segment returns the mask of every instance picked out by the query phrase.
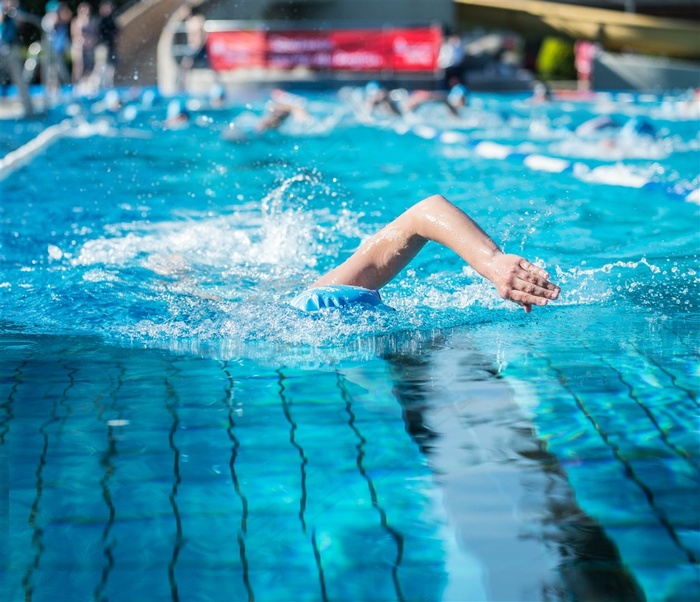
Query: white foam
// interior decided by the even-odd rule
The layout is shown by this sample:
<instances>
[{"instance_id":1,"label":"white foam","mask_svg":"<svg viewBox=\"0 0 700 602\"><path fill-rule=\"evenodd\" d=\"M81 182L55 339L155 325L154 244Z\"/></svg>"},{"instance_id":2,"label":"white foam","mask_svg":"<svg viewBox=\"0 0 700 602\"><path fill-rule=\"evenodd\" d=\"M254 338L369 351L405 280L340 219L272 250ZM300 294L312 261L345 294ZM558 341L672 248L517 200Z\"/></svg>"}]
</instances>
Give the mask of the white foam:
<instances>
[{"instance_id":1,"label":"white foam","mask_svg":"<svg viewBox=\"0 0 700 602\"><path fill-rule=\"evenodd\" d=\"M457 131L444 131L440 136L440 142L447 144L463 144L467 143L469 139L467 135Z\"/></svg>"},{"instance_id":2,"label":"white foam","mask_svg":"<svg viewBox=\"0 0 700 602\"><path fill-rule=\"evenodd\" d=\"M508 146L488 141L482 141L475 146L474 151L480 156L489 159L497 159L501 160L505 159L514 152L513 147Z\"/></svg>"},{"instance_id":3,"label":"white foam","mask_svg":"<svg viewBox=\"0 0 700 602\"><path fill-rule=\"evenodd\" d=\"M646 175L634 173L631 168L623 164L619 164L611 166L600 166L592 169L586 173L580 175L580 179L589 183L597 183L634 188L641 188L650 182L650 178Z\"/></svg>"},{"instance_id":4,"label":"white foam","mask_svg":"<svg viewBox=\"0 0 700 602\"><path fill-rule=\"evenodd\" d=\"M537 154L528 155L524 160L524 164L531 169L551 173L561 173L571 166L571 162L566 160Z\"/></svg>"},{"instance_id":5,"label":"white foam","mask_svg":"<svg viewBox=\"0 0 700 602\"><path fill-rule=\"evenodd\" d=\"M700 188L699 188L692 191L685 197L685 201L688 202L700 205Z\"/></svg>"},{"instance_id":6,"label":"white foam","mask_svg":"<svg viewBox=\"0 0 700 602\"><path fill-rule=\"evenodd\" d=\"M436 128L424 125L419 125L412 128L413 133L419 137L429 140L433 139L439 134Z\"/></svg>"}]
</instances>

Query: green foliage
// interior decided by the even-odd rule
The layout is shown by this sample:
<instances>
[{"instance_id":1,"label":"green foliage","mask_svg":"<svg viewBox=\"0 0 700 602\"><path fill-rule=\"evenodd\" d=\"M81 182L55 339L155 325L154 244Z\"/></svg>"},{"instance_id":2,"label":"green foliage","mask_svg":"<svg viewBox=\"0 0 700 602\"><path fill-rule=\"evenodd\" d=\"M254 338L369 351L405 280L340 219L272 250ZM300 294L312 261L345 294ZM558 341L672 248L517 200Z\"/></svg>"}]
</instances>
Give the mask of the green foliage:
<instances>
[{"instance_id":1,"label":"green foliage","mask_svg":"<svg viewBox=\"0 0 700 602\"><path fill-rule=\"evenodd\" d=\"M544 39L537 57L537 69L539 74L546 80L569 80L576 79L577 75L575 65L575 57L574 53L573 42L557 37L548 37Z\"/></svg>"}]
</instances>

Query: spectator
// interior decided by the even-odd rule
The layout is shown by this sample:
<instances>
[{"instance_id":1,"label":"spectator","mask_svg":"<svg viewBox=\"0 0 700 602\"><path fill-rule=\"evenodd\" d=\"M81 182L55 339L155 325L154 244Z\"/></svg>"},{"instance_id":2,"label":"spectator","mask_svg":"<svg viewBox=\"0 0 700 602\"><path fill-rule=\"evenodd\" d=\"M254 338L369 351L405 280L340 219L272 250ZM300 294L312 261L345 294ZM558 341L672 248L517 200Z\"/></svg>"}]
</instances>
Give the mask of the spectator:
<instances>
[{"instance_id":1,"label":"spectator","mask_svg":"<svg viewBox=\"0 0 700 602\"><path fill-rule=\"evenodd\" d=\"M51 0L45 7L46 12L41 22L42 28L49 42L46 64L46 80L49 93L54 93L58 91L61 85L71 83L71 78L68 63L70 55L71 40L70 31L73 14L66 2Z\"/></svg>"},{"instance_id":2,"label":"spectator","mask_svg":"<svg viewBox=\"0 0 700 602\"><path fill-rule=\"evenodd\" d=\"M177 80L177 88L182 91L187 88L186 78L193 67L207 65L205 21L205 16L198 7L185 5L182 9L181 21L183 22L185 28L187 45L185 53L180 62Z\"/></svg>"},{"instance_id":3,"label":"spectator","mask_svg":"<svg viewBox=\"0 0 700 602\"><path fill-rule=\"evenodd\" d=\"M17 8L13 0L2 0L0 7L0 76L3 98L6 94L6 85L8 80L15 84L20 95L26 117L33 115L33 107L26 83L23 79L21 63L17 50L17 25L15 19L17 12Z\"/></svg>"},{"instance_id":4,"label":"spectator","mask_svg":"<svg viewBox=\"0 0 700 602\"><path fill-rule=\"evenodd\" d=\"M99 24L93 16L91 4L82 1L78 6L77 13L71 24L71 49L73 84L79 84L92 73L95 65L95 50L99 37Z\"/></svg>"},{"instance_id":5,"label":"spectator","mask_svg":"<svg viewBox=\"0 0 700 602\"><path fill-rule=\"evenodd\" d=\"M465 56L463 44L459 35L452 33L445 37L440 49L438 57L438 67L443 70L443 77L442 86L444 90L448 90L456 84L463 83L463 64Z\"/></svg>"},{"instance_id":6,"label":"spectator","mask_svg":"<svg viewBox=\"0 0 700 602\"><path fill-rule=\"evenodd\" d=\"M119 28L114 17L114 7L111 0L102 0L99 6L99 16L98 20L99 32L99 44L104 45L106 50L106 59L101 83L104 87L111 88L113 85L115 72L117 61L117 41L119 33Z\"/></svg>"},{"instance_id":7,"label":"spectator","mask_svg":"<svg viewBox=\"0 0 700 602\"><path fill-rule=\"evenodd\" d=\"M2 82L2 97L6 96L7 92L6 88L8 83L15 80L14 70L15 68L13 64L16 60L15 45L17 37L17 25L15 21L16 10L9 0L3 0L0 9L0 79Z\"/></svg>"},{"instance_id":8,"label":"spectator","mask_svg":"<svg viewBox=\"0 0 700 602\"><path fill-rule=\"evenodd\" d=\"M589 90L590 88L594 60L599 50L598 44L584 40L578 40L574 43L575 65L577 73L578 87L581 90Z\"/></svg>"}]
</instances>

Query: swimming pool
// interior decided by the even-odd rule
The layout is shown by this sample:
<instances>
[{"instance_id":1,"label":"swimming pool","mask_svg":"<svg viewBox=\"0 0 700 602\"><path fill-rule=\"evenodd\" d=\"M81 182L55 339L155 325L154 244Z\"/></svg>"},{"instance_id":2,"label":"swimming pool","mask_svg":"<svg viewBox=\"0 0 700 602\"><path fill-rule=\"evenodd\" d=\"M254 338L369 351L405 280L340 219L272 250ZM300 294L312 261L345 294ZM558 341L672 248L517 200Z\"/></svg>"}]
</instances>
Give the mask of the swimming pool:
<instances>
[{"instance_id":1,"label":"swimming pool","mask_svg":"<svg viewBox=\"0 0 700 602\"><path fill-rule=\"evenodd\" d=\"M164 130L165 103L107 115L85 102L55 109L47 123L17 122L2 130L4 153L23 148L47 124L66 124L65 129L21 161L5 164L2 183L2 382L0 432L3 531L9 544L0 548L4 599L359 600L693 600L699 595L700 536L698 414L698 205L689 201L700 184L698 116L685 114L685 98L600 94L589 100L531 104L521 96L475 95L462 120L450 121L440 107L425 107L410 119L357 119L345 93L306 95L313 123L287 123L278 131L236 142L226 138L230 122L244 128L263 110L263 93L243 94L223 110L194 106L188 127ZM350 253L364 238L416 201L436 192L469 211L505 249L543 263L562 287L561 299L528 315L509 305L449 251L431 245L381 293L396 312L351 311L302 314L284 302ZM575 126L602 114L623 122L642 116L656 127L658 138L582 137Z\"/></svg>"}]
</instances>

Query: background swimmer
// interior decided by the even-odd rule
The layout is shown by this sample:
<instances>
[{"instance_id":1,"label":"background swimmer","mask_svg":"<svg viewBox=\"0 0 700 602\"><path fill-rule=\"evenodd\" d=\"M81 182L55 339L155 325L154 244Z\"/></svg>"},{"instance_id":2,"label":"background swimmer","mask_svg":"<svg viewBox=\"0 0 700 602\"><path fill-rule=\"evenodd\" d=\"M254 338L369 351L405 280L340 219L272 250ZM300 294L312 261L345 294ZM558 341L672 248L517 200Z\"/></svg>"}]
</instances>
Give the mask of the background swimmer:
<instances>
[{"instance_id":1,"label":"background swimmer","mask_svg":"<svg viewBox=\"0 0 700 602\"><path fill-rule=\"evenodd\" d=\"M254 124L237 122L231 122L222 134L222 138L229 141L240 142L248 140L255 135L259 135L271 130L277 130L291 118L302 124L309 124L313 122L313 118L306 109L304 99L295 95L279 90L274 90L271 94L271 99L267 102L264 113Z\"/></svg>"},{"instance_id":2,"label":"background swimmer","mask_svg":"<svg viewBox=\"0 0 700 602\"><path fill-rule=\"evenodd\" d=\"M401 110L385 87L373 81L366 84L364 90L363 109L366 114L371 115L376 111L379 110L386 114L394 116L399 116L402 114Z\"/></svg>"},{"instance_id":3,"label":"background swimmer","mask_svg":"<svg viewBox=\"0 0 700 602\"><path fill-rule=\"evenodd\" d=\"M440 91L416 90L409 95L403 106L406 112L410 112L427 103L440 103L445 105L454 116L459 116L460 110L468 104L468 90L463 84L457 84L448 91L450 92Z\"/></svg>"}]
</instances>

